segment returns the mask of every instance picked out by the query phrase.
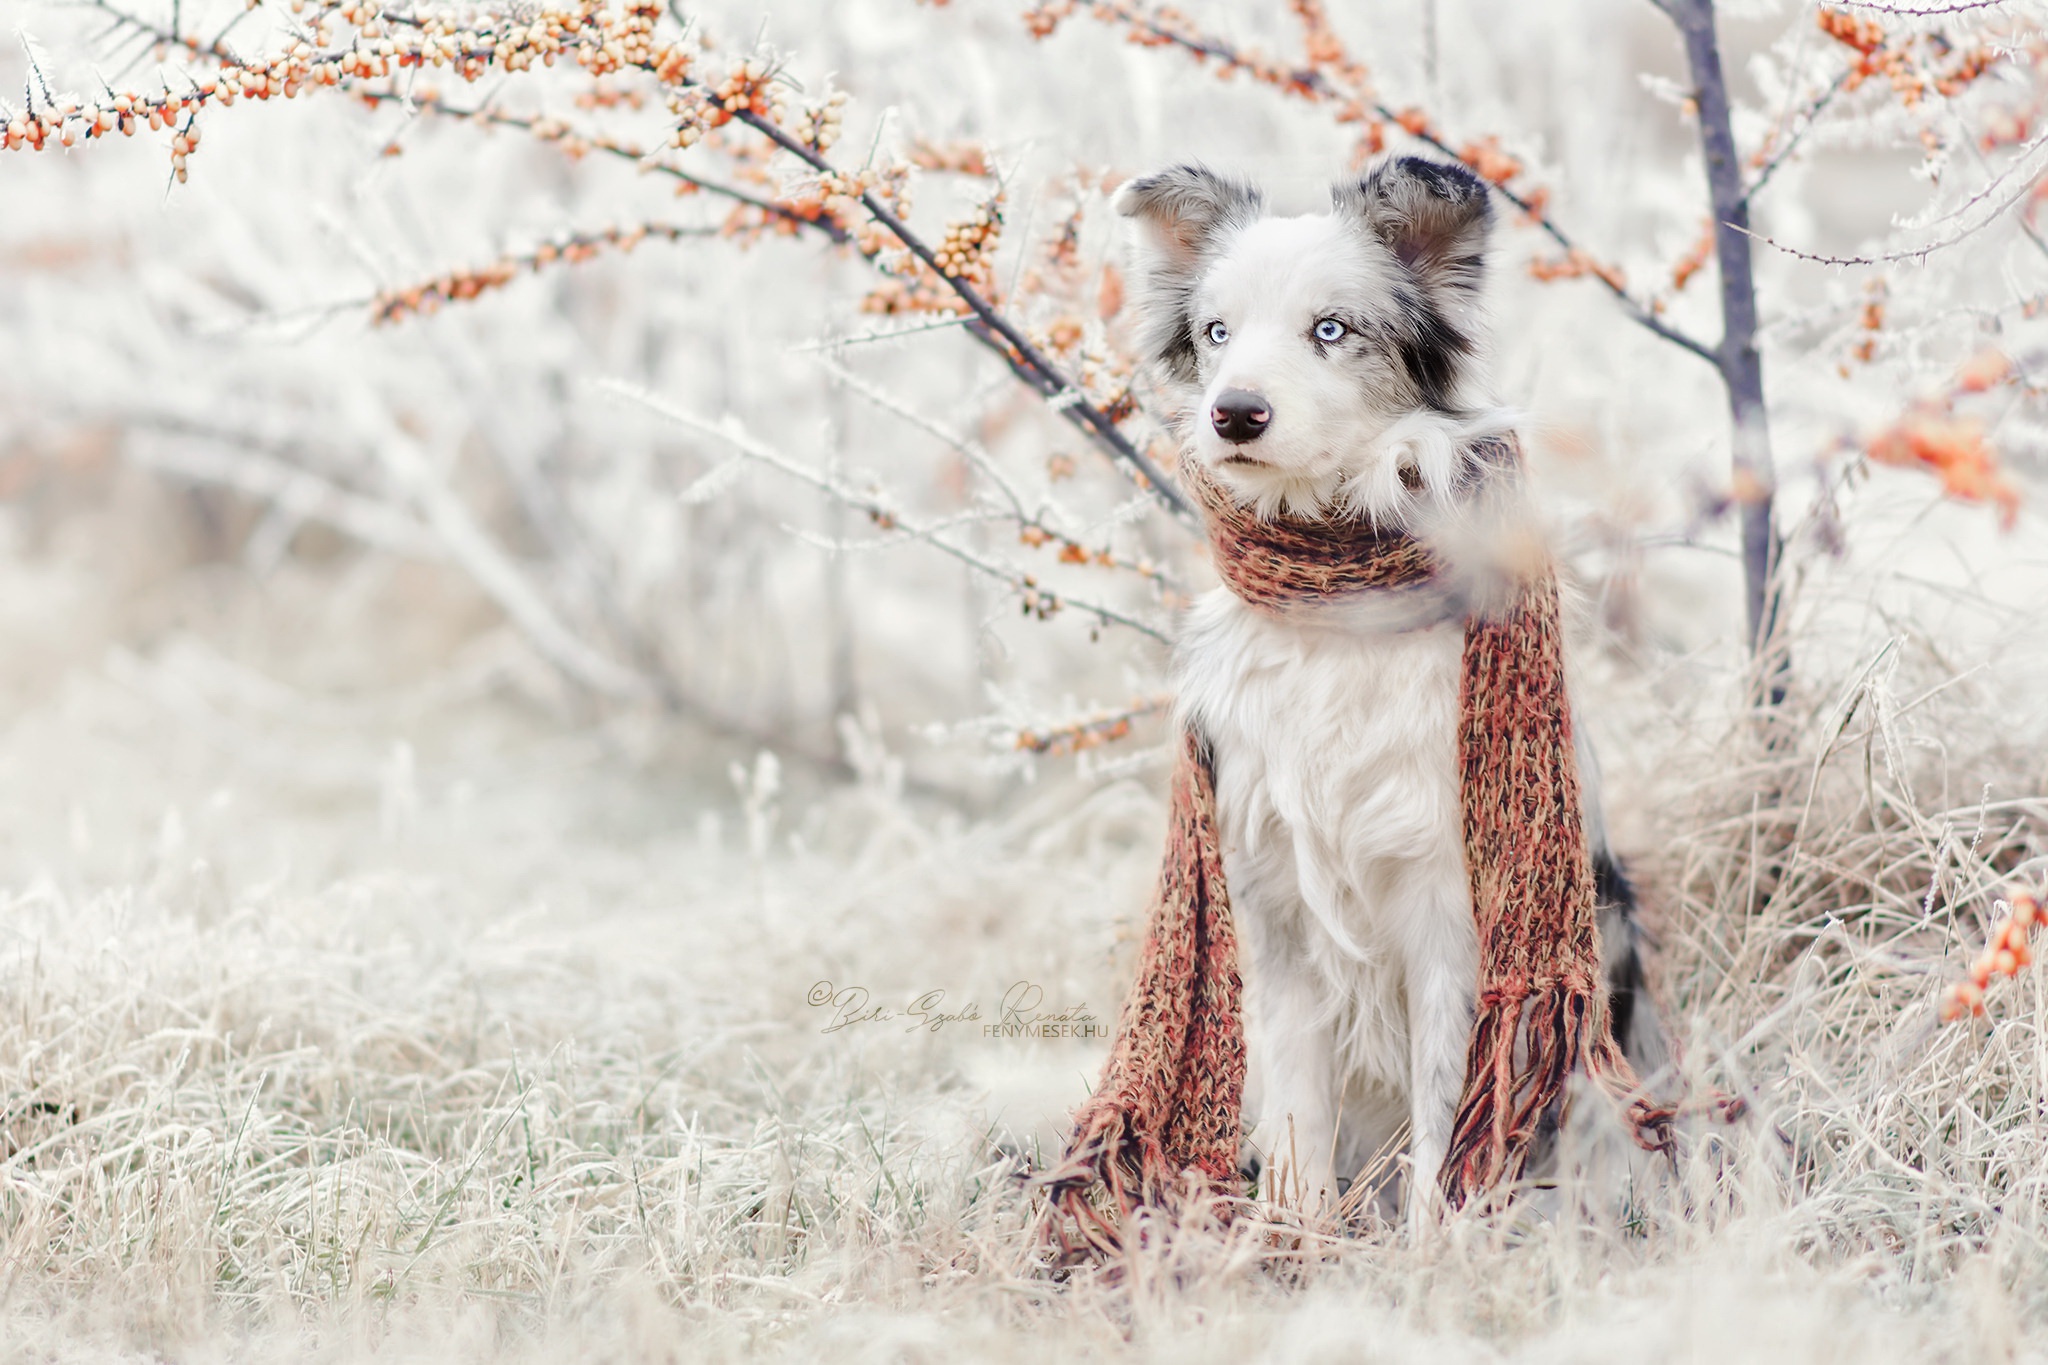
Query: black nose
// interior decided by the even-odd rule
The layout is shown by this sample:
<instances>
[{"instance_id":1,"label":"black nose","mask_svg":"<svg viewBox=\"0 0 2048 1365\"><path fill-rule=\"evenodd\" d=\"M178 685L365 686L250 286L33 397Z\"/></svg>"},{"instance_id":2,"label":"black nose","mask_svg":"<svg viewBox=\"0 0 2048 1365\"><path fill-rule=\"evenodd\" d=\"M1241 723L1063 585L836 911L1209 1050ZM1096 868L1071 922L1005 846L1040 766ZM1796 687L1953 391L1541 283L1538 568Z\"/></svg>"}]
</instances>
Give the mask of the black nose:
<instances>
[{"instance_id":1,"label":"black nose","mask_svg":"<svg viewBox=\"0 0 2048 1365\"><path fill-rule=\"evenodd\" d=\"M1256 440L1272 421L1271 407L1261 395L1244 389L1229 389L1217 397L1211 413L1212 425L1219 436L1228 441L1241 444Z\"/></svg>"}]
</instances>

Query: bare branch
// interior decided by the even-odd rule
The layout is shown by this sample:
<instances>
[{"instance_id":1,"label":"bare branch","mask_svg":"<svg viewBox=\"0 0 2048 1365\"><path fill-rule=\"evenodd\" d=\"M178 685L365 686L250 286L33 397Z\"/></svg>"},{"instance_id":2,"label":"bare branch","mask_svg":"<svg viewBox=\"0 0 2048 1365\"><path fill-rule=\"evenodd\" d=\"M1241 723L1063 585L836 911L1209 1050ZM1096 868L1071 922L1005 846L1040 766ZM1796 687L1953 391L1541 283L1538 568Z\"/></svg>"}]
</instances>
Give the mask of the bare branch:
<instances>
[{"instance_id":1,"label":"bare branch","mask_svg":"<svg viewBox=\"0 0 2048 1365\"><path fill-rule=\"evenodd\" d=\"M1910 261L1919 262L1936 253L1958 245L1993 225L2005 214L2036 192L2038 173L2022 178L2022 184L1979 221L1941 240L1902 250L1871 256L1836 256L1808 252L1752 231L1745 225L1738 230L1745 236L1769 246L1784 254L1813 263L1834 266L1872 266ZM1952 218L1985 201L1990 189L2011 176L2013 167L2009 169L1947 216ZM2035 142L2029 151L2048 147L2048 137Z\"/></svg>"},{"instance_id":2,"label":"bare branch","mask_svg":"<svg viewBox=\"0 0 2048 1365\"><path fill-rule=\"evenodd\" d=\"M419 507L452 556L549 661L573 679L602 695L623 699L644 699L653 692L648 679L602 655L567 627L442 479L411 437L393 425L376 447L380 462Z\"/></svg>"},{"instance_id":3,"label":"bare branch","mask_svg":"<svg viewBox=\"0 0 2048 1365\"><path fill-rule=\"evenodd\" d=\"M1847 8L1861 9L1907 18L1922 18L1955 14L2003 6L2010 0L1959 0L1955 3L1929 7L1920 7L1890 4L1882 0L1831 0Z\"/></svg>"},{"instance_id":4,"label":"bare branch","mask_svg":"<svg viewBox=\"0 0 2048 1365\"><path fill-rule=\"evenodd\" d=\"M874 405L914 425L960 455L997 489L1008 508L1003 516L1017 527L1021 541L1031 546L1055 545L1063 562L1092 565L1135 573L1170 593L1185 595L1172 575L1148 559L1130 560L1105 548L1091 548L1049 522L1042 513L1030 511L1019 491L979 442L972 441L949 430L835 362L825 359L820 362L843 384Z\"/></svg>"},{"instance_id":5,"label":"bare branch","mask_svg":"<svg viewBox=\"0 0 2048 1365\"><path fill-rule=\"evenodd\" d=\"M684 427L715 438L733 447L741 456L782 472L865 514L877 527L929 545L979 573L1005 584L1020 596L1025 612L1045 620L1066 607L1096 617L1100 622L1124 626L1166 644L1170 641L1163 631L1114 607L1053 592L1028 573L988 557L943 535L944 527L911 522L876 493L853 487L833 473L808 467L748 435L734 418L717 423L674 408L647 393L625 383L609 382L605 387Z\"/></svg>"},{"instance_id":6,"label":"bare branch","mask_svg":"<svg viewBox=\"0 0 2048 1365\"><path fill-rule=\"evenodd\" d=\"M447 549L428 526L402 511L324 479L289 458L292 452L249 432L168 413L142 412L123 415L138 428L191 439L193 444L165 447L140 444L129 452L137 464L195 482L224 486L274 505L300 520L319 522L366 544L415 559L447 559ZM222 446L241 446L240 454Z\"/></svg>"}]
</instances>

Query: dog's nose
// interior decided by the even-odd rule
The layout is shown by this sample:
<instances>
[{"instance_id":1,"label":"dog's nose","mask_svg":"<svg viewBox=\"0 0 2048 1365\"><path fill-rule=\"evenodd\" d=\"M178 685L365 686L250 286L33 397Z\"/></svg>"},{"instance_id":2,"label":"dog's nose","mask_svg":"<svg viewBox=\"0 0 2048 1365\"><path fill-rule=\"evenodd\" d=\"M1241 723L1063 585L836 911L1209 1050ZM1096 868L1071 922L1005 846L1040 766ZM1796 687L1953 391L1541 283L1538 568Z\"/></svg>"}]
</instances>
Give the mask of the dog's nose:
<instances>
[{"instance_id":1,"label":"dog's nose","mask_svg":"<svg viewBox=\"0 0 2048 1365\"><path fill-rule=\"evenodd\" d=\"M1252 391L1241 389L1229 389L1220 394L1213 405L1211 415L1213 428L1220 437L1233 443L1241 444L1256 440L1272 421L1272 410L1264 397Z\"/></svg>"}]
</instances>

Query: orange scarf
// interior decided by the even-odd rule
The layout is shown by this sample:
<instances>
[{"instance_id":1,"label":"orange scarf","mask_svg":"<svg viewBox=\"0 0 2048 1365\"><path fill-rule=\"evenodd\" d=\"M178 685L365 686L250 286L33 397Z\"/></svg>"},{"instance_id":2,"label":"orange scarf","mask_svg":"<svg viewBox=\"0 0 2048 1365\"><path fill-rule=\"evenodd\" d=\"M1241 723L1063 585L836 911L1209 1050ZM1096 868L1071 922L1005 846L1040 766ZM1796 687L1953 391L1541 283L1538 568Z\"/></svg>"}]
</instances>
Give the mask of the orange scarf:
<instances>
[{"instance_id":1,"label":"orange scarf","mask_svg":"<svg viewBox=\"0 0 2048 1365\"><path fill-rule=\"evenodd\" d=\"M1672 1112L1648 1103L1612 1035L1600 975L1594 879L1583 829L1554 576L1546 567L1482 610L1456 588L1439 557L1421 541L1356 520L1260 519L1243 509L1204 471L1189 465L1183 478L1204 507L1215 566L1231 591L1261 612L1346 612L1416 625L1465 617L1457 745L1464 842L1481 957L1465 1084L1440 1182L1452 1205L1520 1176L1539 1123L1547 1113L1562 1120L1569 1074L1580 1068L1622 1104L1642 1146L1666 1149ZM1222 865L1210 752L1201 735L1184 732L1172 782L1170 834L1138 968L1100 1084L1077 1113L1063 1160L1040 1178L1049 1198L1050 1230L1067 1249L1114 1250L1121 1220L1140 1204L1168 1206L1189 1195L1242 1193L1238 1166L1245 1062L1236 939ZM1470 451L1474 479L1517 477L1519 456L1511 441L1488 441Z\"/></svg>"}]
</instances>

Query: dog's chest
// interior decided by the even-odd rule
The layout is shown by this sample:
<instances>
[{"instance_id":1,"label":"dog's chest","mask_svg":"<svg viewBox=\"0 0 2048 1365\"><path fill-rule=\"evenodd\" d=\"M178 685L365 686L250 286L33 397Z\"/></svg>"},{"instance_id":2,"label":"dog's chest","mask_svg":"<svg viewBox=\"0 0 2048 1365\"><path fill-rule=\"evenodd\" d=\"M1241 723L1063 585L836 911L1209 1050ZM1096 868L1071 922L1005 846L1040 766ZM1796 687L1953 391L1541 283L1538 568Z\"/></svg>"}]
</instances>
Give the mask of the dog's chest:
<instances>
[{"instance_id":1,"label":"dog's chest","mask_svg":"<svg viewBox=\"0 0 2048 1365\"><path fill-rule=\"evenodd\" d=\"M1268 934L1278 929L1324 941L1302 944L1312 957L1383 958L1414 940L1418 882L1463 883L1462 826L1455 751L1463 631L1456 623L1398 634L1364 635L1295 626L1255 612L1221 589L1198 602L1190 615L1177 658L1183 711L1212 745L1220 822L1233 904L1264 923L1247 929ZM1445 884L1420 898L1439 904L1458 901L1457 886ZM1299 925L1276 922L1299 914Z\"/></svg>"}]
</instances>

